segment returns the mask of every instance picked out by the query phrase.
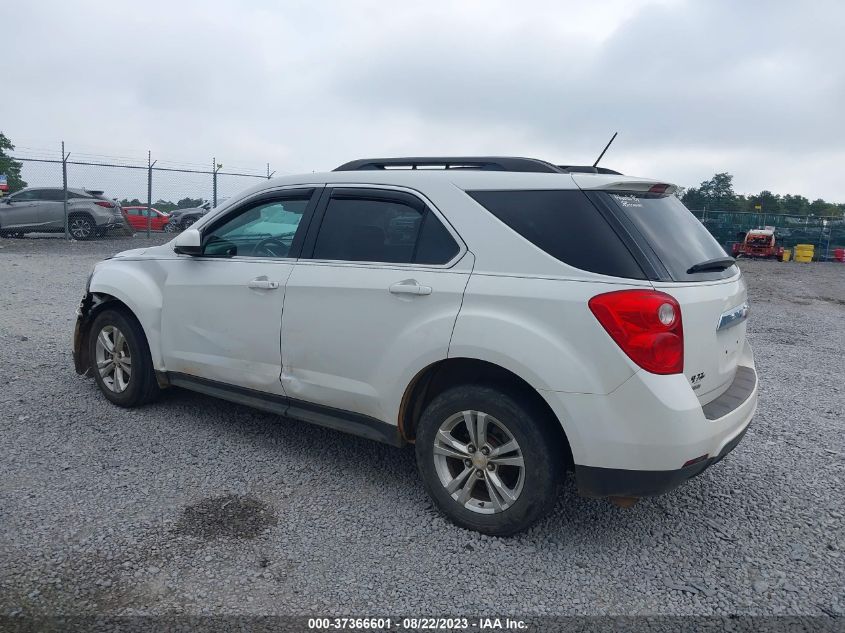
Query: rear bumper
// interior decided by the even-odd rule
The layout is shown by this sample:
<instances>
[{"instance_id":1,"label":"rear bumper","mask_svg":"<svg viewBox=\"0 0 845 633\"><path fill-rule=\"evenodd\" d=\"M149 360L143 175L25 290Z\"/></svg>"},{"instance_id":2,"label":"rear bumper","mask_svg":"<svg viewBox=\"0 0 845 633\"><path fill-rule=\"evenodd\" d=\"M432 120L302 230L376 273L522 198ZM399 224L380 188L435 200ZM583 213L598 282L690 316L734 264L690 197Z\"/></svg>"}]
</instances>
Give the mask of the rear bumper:
<instances>
[{"instance_id":1,"label":"rear bumper","mask_svg":"<svg viewBox=\"0 0 845 633\"><path fill-rule=\"evenodd\" d=\"M571 447L579 491L586 496L649 496L668 491L721 460L739 444L756 411L758 392L758 381L750 346L746 343L733 384L719 398L702 406L685 375L660 376L640 371L609 395L577 394L546 391L542 393L562 423Z\"/></svg>"},{"instance_id":2,"label":"rear bumper","mask_svg":"<svg viewBox=\"0 0 845 633\"><path fill-rule=\"evenodd\" d=\"M645 471L618 469L576 465L575 469L579 493L588 497L606 497L610 496L631 497L639 497L660 495L677 487L720 461L736 447L744 437L749 425L746 425L737 435L726 444L718 455L676 470L660 471Z\"/></svg>"}]
</instances>

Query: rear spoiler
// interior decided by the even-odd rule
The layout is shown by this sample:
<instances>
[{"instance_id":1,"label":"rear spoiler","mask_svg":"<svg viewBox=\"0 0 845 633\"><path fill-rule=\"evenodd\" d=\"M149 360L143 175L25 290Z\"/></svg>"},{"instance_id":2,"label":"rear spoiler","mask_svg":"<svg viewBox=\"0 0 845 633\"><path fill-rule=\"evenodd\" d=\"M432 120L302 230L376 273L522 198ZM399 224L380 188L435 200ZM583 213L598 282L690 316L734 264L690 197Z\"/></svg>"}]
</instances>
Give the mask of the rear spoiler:
<instances>
[{"instance_id":1,"label":"rear spoiler","mask_svg":"<svg viewBox=\"0 0 845 633\"><path fill-rule=\"evenodd\" d=\"M675 193L678 189L677 185L646 178L639 178L627 177L621 178L608 174L596 174L572 173L571 176L581 190L596 190L607 191L670 194Z\"/></svg>"}]
</instances>

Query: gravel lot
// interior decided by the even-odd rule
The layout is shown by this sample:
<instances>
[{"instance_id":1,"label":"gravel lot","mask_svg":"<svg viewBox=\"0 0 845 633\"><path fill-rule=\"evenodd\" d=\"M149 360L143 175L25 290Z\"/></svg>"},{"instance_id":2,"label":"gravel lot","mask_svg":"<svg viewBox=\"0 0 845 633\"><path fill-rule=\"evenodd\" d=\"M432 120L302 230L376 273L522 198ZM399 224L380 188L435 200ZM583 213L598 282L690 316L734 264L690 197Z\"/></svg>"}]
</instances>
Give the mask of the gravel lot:
<instances>
[{"instance_id":1,"label":"gravel lot","mask_svg":"<svg viewBox=\"0 0 845 633\"><path fill-rule=\"evenodd\" d=\"M115 252L149 243L129 238L82 243L51 239L0 240L0 615L180 613L391 615L600 614L842 614L845 610L845 498L844 491L845 265L741 262L752 290L751 335L762 383L758 415L743 443L729 458L678 490L623 511L603 501L579 498L570 481L550 518L527 533L509 540L487 537L451 526L431 507L418 480L412 450L400 450L179 390L171 390L155 405L127 412L101 398L93 381L75 375L70 351L74 312L92 264Z\"/></svg>"}]
</instances>

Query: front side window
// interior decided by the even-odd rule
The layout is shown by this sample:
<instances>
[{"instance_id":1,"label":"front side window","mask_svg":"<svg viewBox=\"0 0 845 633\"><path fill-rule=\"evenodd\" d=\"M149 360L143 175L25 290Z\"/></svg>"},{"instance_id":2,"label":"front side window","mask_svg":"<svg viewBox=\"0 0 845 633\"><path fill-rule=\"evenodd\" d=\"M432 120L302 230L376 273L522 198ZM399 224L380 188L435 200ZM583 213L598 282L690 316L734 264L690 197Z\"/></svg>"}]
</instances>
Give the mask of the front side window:
<instances>
[{"instance_id":1,"label":"front side window","mask_svg":"<svg viewBox=\"0 0 845 633\"><path fill-rule=\"evenodd\" d=\"M228 216L225 221L212 229L203 239L203 252L204 256L225 257L239 256L281 258L288 257L293 240L310 199L310 192L299 196L266 202L251 206L232 216Z\"/></svg>"},{"instance_id":2,"label":"front side window","mask_svg":"<svg viewBox=\"0 0 845 633\"><path fill-rule=\"evenodd\" d=\"M32 201L40 199L41 190L29 190L14 194L10 199L10 201L15 202Z\"/></svg>"},{"instance_id":3,"label":"front side window","mask_svg":"<svg viewBox=\"0 0 845 633\"><path fill-rule=\"evenodd\" d=\"M365 193L359 196L334 197L329 200L316 241L312 257L316 259L344 261L437 265L447 263L459 252L459 246L440 221L430 210L420 204L406 201L400 198L378 197L368 198Z\"/></svg>"}]
</instances>

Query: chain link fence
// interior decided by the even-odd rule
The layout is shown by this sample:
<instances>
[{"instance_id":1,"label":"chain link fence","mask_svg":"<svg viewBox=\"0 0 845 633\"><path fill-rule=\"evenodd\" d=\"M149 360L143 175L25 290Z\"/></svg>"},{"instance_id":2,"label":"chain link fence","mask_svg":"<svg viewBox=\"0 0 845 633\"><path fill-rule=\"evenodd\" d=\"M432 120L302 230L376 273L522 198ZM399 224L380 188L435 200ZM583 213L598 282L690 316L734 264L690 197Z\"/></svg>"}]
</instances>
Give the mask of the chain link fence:
<instances>
[{"instance_id":1,"label":"chain link fence","mask_svg":"<svg viewBox=\"0 0 845 633\"><path fill-rule=\"evenodd\" d=\"M813 244L817 260L831 260L834 250L845 247L845 219L798 215L692 210L694 214L728 252L731 253L733 243L742 242L748 230L773 227L778 244L787 248L793 248L798 244Z\"/></svg>"},{"instance_id":2,"label":"chain link fence","mask_svg":"<svg viewBox=\"0 0 845 633\"><path fill-rule=\"evenodd\" d=\"M11 158L21 163L22 178L30 188L34 187L66 190L81 189L104 192L104 197L115 201L122 207L142 207L141 215L148 206L165 213L188 208L213 207L263 179L269 179L273 174L268 163L265 170L226 170L216 157L205 168L192 164L158 161L149 153L145 160L124 159L108 161L94 155L66 153L63 145L61 153L41 152L34 156L16 155ZM747 230L774 226L778 244L788 248L801 244L813 244L818 259L830 259L834 249L845 247L845 219L808 216L704 210L691 210L730 254L733 243L742 241ZM146 234L162 226L153 222L152 214L146 213L146 226L135 218L129 227L129 217L126 213L125 232L129 234ZM69 236L66 218L60 231Z\"/></svg>"},{"instance_id":3,"label":"chain link fence","mask_svg":"<svg viewBox=\"0 0 845 633\"><path fill-rule=\"evenodd\" d=\"M159 162L151 155L139 160L128 159L108 160L89 154L66 153L63 145L62 153L39 152L35 155L15 154L9 157L21 164L21 177L29 188L42 188L49 191L45 196L54 203L59 199L65 215L58 228L46 228L43 232L61 232L70 237L67 207L64 201L72 189L103 192L102 196L122 207L124 211L124 233L147 235L149 231L161 230L161 222L153 222L156 214L145 211L149 207L168 215L178 209L212 208L241 191L271 177L273 173L268 163L265 170L226 170L216 158L209 160L207 168L188 163Z\"/></svg>"}]
</instances>

